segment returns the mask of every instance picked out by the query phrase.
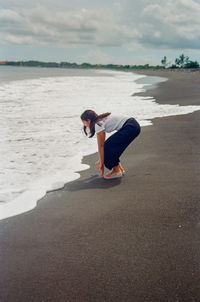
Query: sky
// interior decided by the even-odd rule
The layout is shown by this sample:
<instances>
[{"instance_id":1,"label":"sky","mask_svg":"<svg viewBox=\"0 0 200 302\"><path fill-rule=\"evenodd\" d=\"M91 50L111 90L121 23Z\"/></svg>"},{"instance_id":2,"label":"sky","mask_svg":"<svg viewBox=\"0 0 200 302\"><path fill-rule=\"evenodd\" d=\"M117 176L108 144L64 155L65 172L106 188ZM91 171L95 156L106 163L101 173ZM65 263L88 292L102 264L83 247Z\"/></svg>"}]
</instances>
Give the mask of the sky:
<instances>
[{"instance_id":1,"label":"sky","mask_svg":"<svg viewBox=\"0 0 200 302\"><path fill-rule=\"evenodd\" d=\"M192 59L200 62L200 0L75 0L8 0L0 1L0 60L32 60L61 62L63 61L81 63L86 62L94 64L148 64L155 65L160 64L162 58L166 56L169 63L173 64L176 57L183 53Z\"/></svg>"}]
</instances>

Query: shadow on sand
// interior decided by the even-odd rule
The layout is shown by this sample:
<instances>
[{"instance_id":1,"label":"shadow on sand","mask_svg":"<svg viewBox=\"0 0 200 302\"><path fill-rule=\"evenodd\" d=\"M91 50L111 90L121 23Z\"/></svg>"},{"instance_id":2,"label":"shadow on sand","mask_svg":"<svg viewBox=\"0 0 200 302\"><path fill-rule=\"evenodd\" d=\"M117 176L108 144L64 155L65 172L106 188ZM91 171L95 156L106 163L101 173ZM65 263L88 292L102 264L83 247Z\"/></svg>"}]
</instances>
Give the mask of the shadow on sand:
<instances>
[{"instance_id":1,"label":"shadow on sand","mask_svg":"<svg viewBox=\"0 0 200 302\"><path fill-rule=\"evenodd\" d=\"M91 189L106 189L119 185L121 182L121 178L114 179L110 180L106 180L102 177L99 177L99 175L92 175L90 177L78 180L76 180L73 182L66 184L64 188L65 191L75 191Z\"/></svg>"}]
</instances>

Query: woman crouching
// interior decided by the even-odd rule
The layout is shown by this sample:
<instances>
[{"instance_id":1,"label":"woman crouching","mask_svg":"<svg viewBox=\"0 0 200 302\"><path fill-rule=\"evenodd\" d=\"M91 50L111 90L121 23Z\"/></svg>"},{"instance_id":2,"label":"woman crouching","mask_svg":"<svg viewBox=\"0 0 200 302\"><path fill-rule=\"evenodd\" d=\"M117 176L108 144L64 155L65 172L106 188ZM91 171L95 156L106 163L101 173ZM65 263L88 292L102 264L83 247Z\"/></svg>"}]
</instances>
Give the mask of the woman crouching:
<instances>
[{"instance_id":1,"label":"woman crouching","mask_svg":"<svg viewBox=\"0 0 200 302\"><path fill-rule=\"evenodd\" d=\"M90 137L93 137L95 133L97 134L98 150L99 153L98 170L101 171L101 175L106 179L111 179L121 177L125 172L121 164L119 159L121 155L127 147L139 134L141 130L140 126L134 118L119 114L119 115L108 113L98 115L95 111L91 110L87 110L82 113L81 118L84 125L83 129L87 136L86 128L88 127L90 131ZM114 132L112 131L117 131L112 135L106 140L106 133ZM112 170L104 176L104 164L107 169Z\"/></svg>"}]
</instances>

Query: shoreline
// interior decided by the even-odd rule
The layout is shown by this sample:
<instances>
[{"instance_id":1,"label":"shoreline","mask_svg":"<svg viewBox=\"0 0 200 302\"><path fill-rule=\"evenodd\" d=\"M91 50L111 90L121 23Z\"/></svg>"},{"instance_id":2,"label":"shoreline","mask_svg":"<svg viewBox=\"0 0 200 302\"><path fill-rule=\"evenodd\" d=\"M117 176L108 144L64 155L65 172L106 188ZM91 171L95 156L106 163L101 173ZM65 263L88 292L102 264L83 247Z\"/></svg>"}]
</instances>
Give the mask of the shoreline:
<instances>
[{"instance_id":1,"label":"shoreline","mask_svg":"<svg viewBox=\"0 0 200 302\"><path fill-rule=\"evenodd\" d=\"M199 256L200 240L199 215L200 205L199 200L200 192L199 183L200 179L199 166L200 132L200 110L190 114L153 119L153 126L144 127L141 134L127 149L122 156L122 161L127 173L122 179L105 182L97 173L95 164L96 154L84 157L83 163L90 165L90 169L81 172L81 178L68 184L61 190L49 193L38 204L34 210L0 222L1 258L2 273L0 280L1 291L0 295L1 301L18 302L37 302L41 300L53 302L77 301L100 302L104 301L121 302L160 301L164 302L175 301L187 302L199 300L200 281ZM156 102L186 105L200 105L199 95L200 90L197 77L175 75L146 93L154 95Z\"/></svg>"},{"instance_id":2,"label":"shoreline","mask_svg":"<svg viewBox=\"0 0 200 302\"><path fill-rule=\"evenodd\" d=\"M199 105L199 97L200 93L199 82L199 76L196 72L174 71L169 71L165 70L161 71L153 71L155 70L148 71L142 70L144 71L137 71L136 74L144 74L148 76L152 76L167 77L168 81L158 84L158 89L154 90L155 89L150 89L143 93L136 94L138 95L154 97L159 104L170 104L189 105ZM189 83L187 91L185 87ZM184 95L182 92L184 89ZM188 98L190 100L188 103ZM190 81L190 83L186 82ZM174 95L174 91L176 92Z\"/></svg>"},{"instance_id":3,"label":"shoreline","mask_svg":"<svg viewBox=\"0 0 200 302\"><path fill-rule=\"evenodd\" d=\"M82 155L82 159L80 159L79 168L73 171L73 177L69 178L65 180L57 180L56 184L49 184L48 187L50 188L39 188L35 191L34 188L37 182L29 185L29 189L26 190L20 195L11 201L5 202L0 202L0 220L2 220L19 215L32 210L36 207L38 202L50 192L54 192L63 189L66 184L80 178L80 174L79 172L89 168L84 167L83 160L84 155ZM145 83L143 87L144 90L150 89L148 88L154 85L150 84L152 80L147 79L151 77L143 77L133 81L137 83L140 79L142 86L143 84L141 80L145 79ZM161 81L161 78L157 77L153 77L153 83L157 83ZM88 150L87 156L91 154L91 150ZM146 126L148 126L148 119ZM28 201L26 204L26 199Z\"/></svg>"}]
</instances>

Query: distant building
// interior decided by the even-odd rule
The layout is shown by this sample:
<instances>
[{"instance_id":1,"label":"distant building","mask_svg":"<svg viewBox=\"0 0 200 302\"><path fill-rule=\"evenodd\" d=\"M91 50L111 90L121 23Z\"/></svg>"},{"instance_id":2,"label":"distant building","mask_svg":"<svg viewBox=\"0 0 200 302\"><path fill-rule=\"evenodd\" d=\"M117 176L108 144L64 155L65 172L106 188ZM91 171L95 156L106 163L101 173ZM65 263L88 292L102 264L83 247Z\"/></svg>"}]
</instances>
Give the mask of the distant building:
<instances>
[{"instance_id":1,"label":"distant building","mask_svg":"<svg viewBox=\"0 0 200 302\"><path fill-rule=\"evenodd\" d=\"M7 61L0 61L0 64L3 65L9 62Z\"/></svg>"}]
</instances>

